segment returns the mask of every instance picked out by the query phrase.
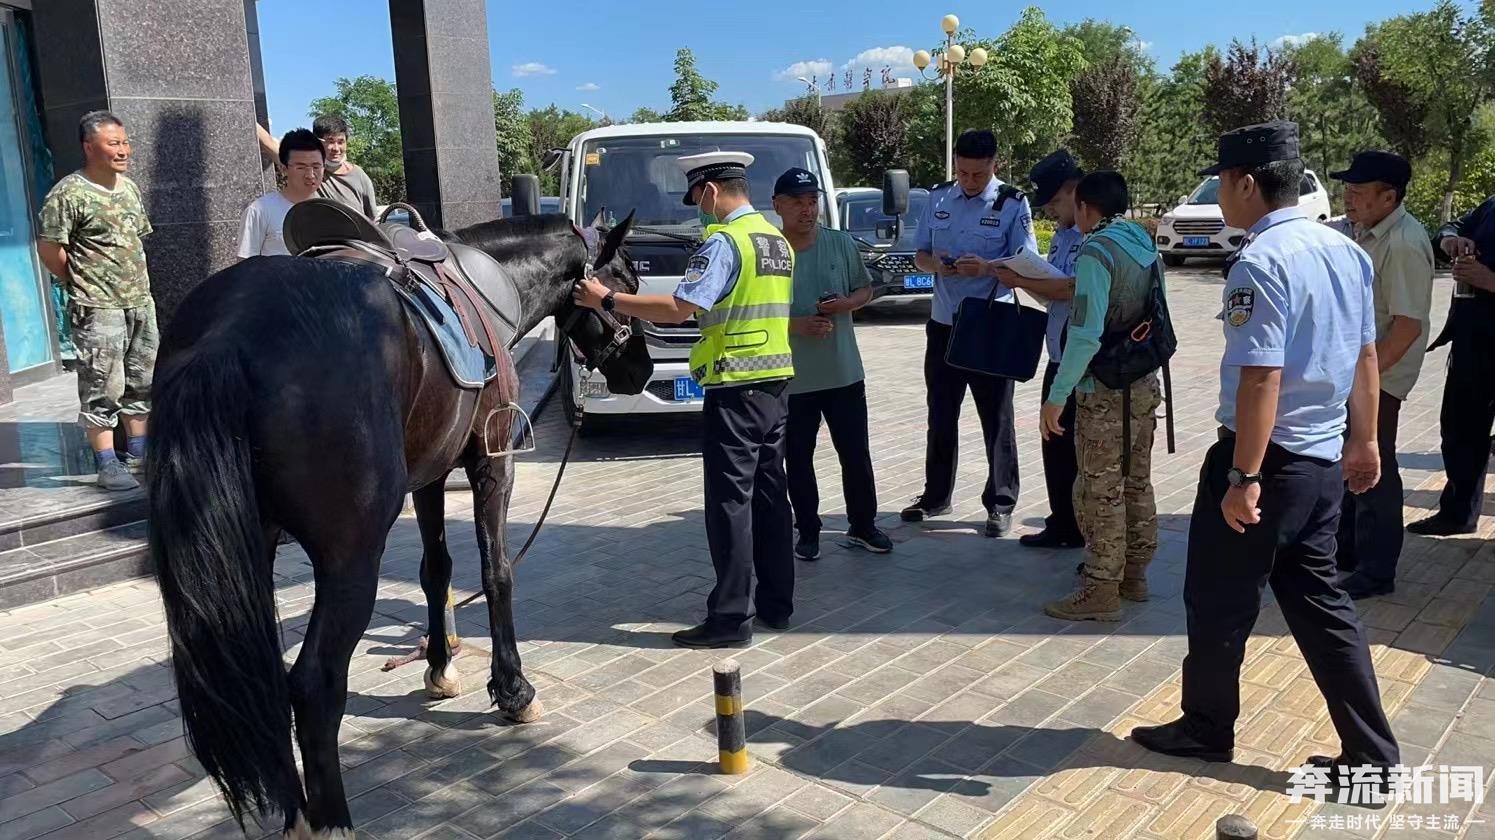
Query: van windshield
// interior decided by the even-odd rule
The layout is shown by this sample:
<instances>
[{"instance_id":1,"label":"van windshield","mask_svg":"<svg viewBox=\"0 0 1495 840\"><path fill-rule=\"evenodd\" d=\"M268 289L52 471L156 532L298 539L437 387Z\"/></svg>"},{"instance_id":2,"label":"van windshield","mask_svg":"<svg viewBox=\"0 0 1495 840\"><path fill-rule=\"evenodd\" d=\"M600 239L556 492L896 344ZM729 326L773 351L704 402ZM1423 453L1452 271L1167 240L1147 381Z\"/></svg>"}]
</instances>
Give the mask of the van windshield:
<instances>
[{"instance_id":1,"label":"van windshield","mask_svg":"<svg viewBox=\"0 0 1495 840\"><path fill-rule=\"evenodd\" d=\"M679 157L717 150L742 151L754 155L748 174L752 204L776 227L781 220L771 207L774 181L787 170L796 167L807 169L825 183L813 142L809 137L766 134L680 134L599 139L587 142L582 148L581 219L590 220L603 211L605 223L612 225L634 211L636 224L657 227L699 228L697 208L683 204L687 181L675 161ZM823 198L820 211L823 219L829 214Z\"/></svg>"}]
</instances>

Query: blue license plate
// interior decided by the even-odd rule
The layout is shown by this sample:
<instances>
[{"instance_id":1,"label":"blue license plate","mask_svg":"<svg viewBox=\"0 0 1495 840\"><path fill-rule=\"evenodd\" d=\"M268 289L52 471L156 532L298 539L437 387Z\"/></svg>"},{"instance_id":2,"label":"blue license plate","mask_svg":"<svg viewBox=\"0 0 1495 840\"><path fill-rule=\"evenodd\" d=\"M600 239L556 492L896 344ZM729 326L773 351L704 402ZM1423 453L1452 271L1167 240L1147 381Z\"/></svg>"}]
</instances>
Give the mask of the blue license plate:
<instances>
[{"instance_id":1,"label":"blue license plate","mask_svg":"<svg viewBox=\"0 0 1495 840\"><path fill-rule=\"evenodd\" d=\"M1210 240L1208 236L1186 236L1183 240L1184 247L1208 247Z\"/></svg>"},{"instance_id":2,"label":"blue license plate","mask_svg":"<svg viewBox=\"0 0 1495 840\"><path fill-rule=\"evenodd\" d=\"M903 288L908 290L923 289L932 289L934 282L934 274L914 274L903 277Z\"/></svg>"},{"instance_id":3,"label":"blue license plate","mask_svg":"<svg viewBox=\"0 0 1495 840\"><path fill-rule=\"evenodd\" d=\"M704 399L704 389L692 378L687 376L674 378L674 400L679 401L700 400Z\"/></svg>"}]
</instances>

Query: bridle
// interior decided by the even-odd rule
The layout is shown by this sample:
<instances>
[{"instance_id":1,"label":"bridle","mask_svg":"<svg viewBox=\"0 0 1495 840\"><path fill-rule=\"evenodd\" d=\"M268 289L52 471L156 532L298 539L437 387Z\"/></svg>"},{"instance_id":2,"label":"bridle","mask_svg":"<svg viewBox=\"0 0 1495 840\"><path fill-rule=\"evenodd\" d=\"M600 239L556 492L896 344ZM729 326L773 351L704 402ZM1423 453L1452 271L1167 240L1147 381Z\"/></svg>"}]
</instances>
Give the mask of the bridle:
<instances>
[{"instance_id":1,"label":"bridle","mask_svg":"<svg viewBox=\"0 0 1495 840\"><path fill-rule=\"evenodd\" d=\"M595 370L620 355L633 335L631 325L619 321L612 313L573 304L571 312L560 326L561 333L568 339L574 357L588 370ZM582 347L572 336L572 332L584 317L590 314L597 318L609 338L599 349L591 350ZM572 231L583 241L588 257L581 276L576 282L595 278L595 268L589 264L592 247L592 242L573 222Z\"/></svg>"}]
</instances>

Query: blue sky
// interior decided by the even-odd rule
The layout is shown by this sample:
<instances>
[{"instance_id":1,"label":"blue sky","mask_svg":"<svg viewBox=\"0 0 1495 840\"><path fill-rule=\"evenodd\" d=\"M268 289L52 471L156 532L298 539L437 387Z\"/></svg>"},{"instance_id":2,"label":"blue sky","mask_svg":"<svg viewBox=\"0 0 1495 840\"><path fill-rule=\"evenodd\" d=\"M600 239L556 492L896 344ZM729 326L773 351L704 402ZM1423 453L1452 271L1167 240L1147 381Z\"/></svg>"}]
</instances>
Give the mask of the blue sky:
<instances>
[{"instance_id":1,"label":"blue sky","mask_svg":"<svg viewBox=\"0 0 1495 840\"><path fill-rule=\"evenodd\" d=\"M580 112L582 102L623 117L639 106L667 107L674 52L683 45L693 48L703 73L720 83L719 98L746 104L755 114L803 91L792 71L836 69L854 65L859 87L862 65L871 64L875 76L885 63L904 63L912 52L940 40L940 15L950 11L984 37L1004 31L1020 14L1022 3L961 2L932 3L879 0L822 2L810 10L804 0L698 3L661 0L615 0L562 4L488 0L492 77L498 89L521 88L530 107L554 104ZM336 77L368 74L394 79L387 0L258 0L270 119L277 134L308 122L309 101L332 92ZM1209 43L1225 46L1234 37L1270 42L1286 36L1339 31L1352 43L1369 22L1429 6L1429 0L1360 0L1356 2L1306 3L1301 0L1262 0L1223 7L1194 0L1157 0L1128 9L1104 0L1076 0L1064 4L1040 3L1050 18L1062 24L1093 17L1129 25L1161 66L1169 67L1181 52ZM895 75L914 75L905 63Z\"/></svg>"}]
</instances>

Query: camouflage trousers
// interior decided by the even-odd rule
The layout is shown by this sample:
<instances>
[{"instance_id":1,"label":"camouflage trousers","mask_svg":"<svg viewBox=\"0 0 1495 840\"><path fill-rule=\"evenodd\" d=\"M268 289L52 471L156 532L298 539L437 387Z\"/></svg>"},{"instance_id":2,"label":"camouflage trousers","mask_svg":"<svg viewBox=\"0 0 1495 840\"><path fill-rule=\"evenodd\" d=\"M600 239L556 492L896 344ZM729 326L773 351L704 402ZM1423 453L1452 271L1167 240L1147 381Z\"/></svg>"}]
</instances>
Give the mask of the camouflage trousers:
<instances>
[{"instance_id":1,"label":"camouflage trousers","mask_svg":"<svg viewBox=\"0 0 1495 840\"><path fill-rule=\"evenodd\" d=\"M150 412L150 392L159 340L154 305L126 309L74 306L70 310L70 319L78 355L78 387L80 406L80 423L86 427L113 428L118 415L142 415Z\"/></svg>"},{"instance_id":2,"label":"camouflage trousers","mask_svg":"<svg viewBox=\"0 0 1495 840\"><path fill-rule=\"evenodd\" d=\"M1131 384L1130 441L1123 440L1123 392L1096 384L1094 393L1076 392L1076 448L1078 472L1073 494L1076 517L1086 544L1085 574L1096 579L1121 581L1126 564L1146 565L1153 559L1158 543L1155 499L1151 478L1151 452L1156 424L1154 413L1162 399L1156 372ZM1123 454L1130 450L1129 476L1122 478Z\"/></svg>"}]
</instances>

